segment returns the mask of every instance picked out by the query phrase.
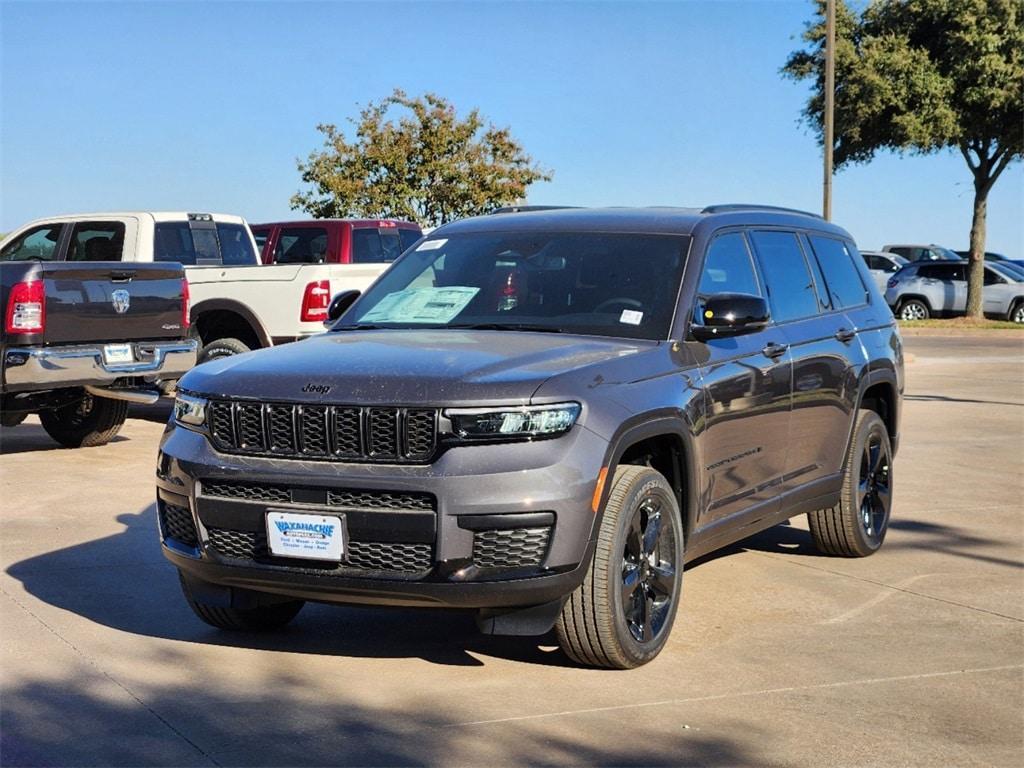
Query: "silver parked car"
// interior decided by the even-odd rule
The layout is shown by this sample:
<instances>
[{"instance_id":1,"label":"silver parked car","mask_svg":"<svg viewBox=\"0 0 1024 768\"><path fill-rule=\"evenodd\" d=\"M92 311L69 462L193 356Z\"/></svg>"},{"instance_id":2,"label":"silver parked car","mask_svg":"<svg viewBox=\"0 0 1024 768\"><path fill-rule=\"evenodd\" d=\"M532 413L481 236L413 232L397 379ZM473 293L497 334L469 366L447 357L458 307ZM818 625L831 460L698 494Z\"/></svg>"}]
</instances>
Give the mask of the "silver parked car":
<instances>
[{"instance_id":1,"label":"silver parked car","mask_svg":"<svg viewBox=\"0 0 1024 768\"><path fill-rule=\"evenodd\" d=\"M885 293L888 281L892 275L898 272L900 268L910 263L908 259L895 253L872 251L860 251L867 265L870 273L881 293Z\"/></svg>"},{"instance_id":2,"label":"silver parked car","mask_svg":"<svg viewBox=\"0 0 1024 768\"><path fill-rule=\"evenodd\" d=\"M951 249L935 244L891 244L883 246L882 251L902 256L912 262L919 261L961 261L961 256Z\"/></svg>"},{"instance_id":3,"label":"silver parked car","mask_svg":"<svg viewBox=\"0 0 1024 768\"><path fill-rule=\"evenodd\" d=\"M968 262L924 261L907 264L889 279L884 298L900 320L920 320L935 316L964 314L966 310ZM1024 271L1011 264L989 262L984 264L984 313L988 316L1024 324Z\"/></svg>"}]
</instances>

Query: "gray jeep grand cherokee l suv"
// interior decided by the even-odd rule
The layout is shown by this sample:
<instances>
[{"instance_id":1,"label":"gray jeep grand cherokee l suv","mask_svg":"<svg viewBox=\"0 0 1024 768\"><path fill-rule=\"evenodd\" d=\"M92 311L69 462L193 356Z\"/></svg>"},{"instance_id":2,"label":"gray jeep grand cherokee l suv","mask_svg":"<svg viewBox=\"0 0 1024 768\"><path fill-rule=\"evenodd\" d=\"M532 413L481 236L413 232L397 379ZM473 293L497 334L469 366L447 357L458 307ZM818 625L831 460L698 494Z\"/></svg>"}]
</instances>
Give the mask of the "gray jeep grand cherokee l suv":
<instances>
[{"instance_id":1,"label":"gray jeep grand cherokee l suv","mask_svg":"<svg viewBox=\"0 0 1024 768\"><path fill-rule=\"evenodd\" d=\"M666 643L679 604L684 563L799 514L809 514L812 536L823 553L868 556L882 545L889 517L903 377L902 340L848 233L809 214L754 206L714 206L697 209L564 209L484 216L442 226L404 254L363 296L338 296L332 330L303 342L210 362L186 374L157 461L158 506L163 552L180 571L184 594L200 619L227 630L283 626L307 601L474 609L485 632L527 635L555 630L566 653L579 663L628 669L651 660Z\"/></svg>"}]
</instances>

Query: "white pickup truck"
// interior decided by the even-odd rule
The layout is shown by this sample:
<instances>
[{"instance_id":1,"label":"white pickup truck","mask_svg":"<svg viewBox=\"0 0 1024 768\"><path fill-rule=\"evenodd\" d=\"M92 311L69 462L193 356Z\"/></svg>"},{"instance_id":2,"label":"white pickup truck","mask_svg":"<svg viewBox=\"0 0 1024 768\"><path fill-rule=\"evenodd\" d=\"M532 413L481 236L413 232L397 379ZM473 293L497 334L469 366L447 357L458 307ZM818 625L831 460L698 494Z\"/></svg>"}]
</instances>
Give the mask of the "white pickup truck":
<instances>
[{"instance_id":1,"label":"white pickup truck","mask_svg":"<svg viewBox=\"0 0 1024 768\"><path fill-rule=\"evenodd\" d=\"M33 221L10 233L0 244L0 261L6 253L37 251L39 260L77 261L182 262L190 289L192 331L202 343L198 362L300 339L321 332L332 296L343 290L364 290L387 268L387 264L289 264L261 265L251 231L243 218L225 214L135 211L57 216Z\"/></svg>"}]
</instances>

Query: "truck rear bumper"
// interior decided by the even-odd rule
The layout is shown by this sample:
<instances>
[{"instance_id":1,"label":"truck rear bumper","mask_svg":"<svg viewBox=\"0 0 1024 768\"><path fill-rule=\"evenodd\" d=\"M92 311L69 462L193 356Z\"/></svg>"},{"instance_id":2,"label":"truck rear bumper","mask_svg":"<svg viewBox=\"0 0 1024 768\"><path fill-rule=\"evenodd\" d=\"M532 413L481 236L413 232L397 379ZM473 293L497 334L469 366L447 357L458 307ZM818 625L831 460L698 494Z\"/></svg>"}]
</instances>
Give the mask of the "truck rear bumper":
<instances>
[{"instance_id":1,"label":"truck rear bumper","mask_svg":"<svg viewBox=\"0 0 1024 768\"><path fill-rule=\"evenodd\" d=\"M7 349L2 362L4 390L10 392L39 389L80 386L88 384L108 384L125 377L144 377L156 379L177 379L196 364L197 342L189 339L170 342L133 342L135 362L123 364L109 365L105 362L102 345L55 347L25 347Z\"/></svg>"}]
</instances>

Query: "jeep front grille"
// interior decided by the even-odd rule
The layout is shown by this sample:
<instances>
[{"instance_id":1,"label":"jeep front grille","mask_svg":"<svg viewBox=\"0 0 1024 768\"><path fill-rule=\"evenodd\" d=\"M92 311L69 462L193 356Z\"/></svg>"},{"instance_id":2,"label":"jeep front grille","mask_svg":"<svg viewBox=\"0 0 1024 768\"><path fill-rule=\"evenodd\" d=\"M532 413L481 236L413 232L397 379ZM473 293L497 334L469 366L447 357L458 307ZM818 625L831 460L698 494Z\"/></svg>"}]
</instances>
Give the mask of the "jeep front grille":
<instances>
[{"instance_id":1,"label":"jeep front grille","mask_svg":"<svg viewBox=\"0 0 1024 768\"><path fill-rule=\"evenodd\" d=\"M292 488L286 485L207 479L201 481L201 496L262 502L307 504L311 502L331 506L375 511L388 510L402 511L407 510L433 511L437 505L434 496L428 493L334 488ZM313 499L310 494L316 494L317 498Z\"/></svg>"},{"instance_id":2,"label":"jeep front grille","mask_svg":"<svg viewBox=\"0 0 1024 768\"><path fill-rule=\"evenodd\" d=\"M433 566L432 545L427 543L402 543L350 541L346 560L340 564L320 563L311 563L309 567L316 567L321 570L334 569L340 570L351 569L416 573L427 571ZM245 531L212 527L207 530L210 546L223 556L236 559L270 562L281 559L270 555L265 534L261 532Z\"/></svg>"},{"instance_id":3,"label":"jeep front grille","mask_svg":"<svg viewBox=\"0 0 1024 768\"><path fill-rule=\"evenodd\" d=\"M289 458L346 461L425 462L431 459L437 446L437 409L382 407L329 406L213 400L209 403L207 421L212 443L221 452Z\"/></svg>"}]
</instances>

